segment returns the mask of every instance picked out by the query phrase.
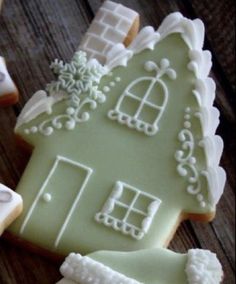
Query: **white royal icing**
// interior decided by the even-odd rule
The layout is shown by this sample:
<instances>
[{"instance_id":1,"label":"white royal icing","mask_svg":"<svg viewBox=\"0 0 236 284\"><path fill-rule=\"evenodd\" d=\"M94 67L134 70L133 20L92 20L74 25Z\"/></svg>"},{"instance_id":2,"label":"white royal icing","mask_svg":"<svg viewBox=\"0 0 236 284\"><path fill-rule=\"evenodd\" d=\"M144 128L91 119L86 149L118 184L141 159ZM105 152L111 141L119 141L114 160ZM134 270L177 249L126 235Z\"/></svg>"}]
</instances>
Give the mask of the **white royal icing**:
<instances>
[{"instance_id":1,"label":"white royal icing","mask_svg":"<svg viewBox=\"0 0 236 284\"><path fill-rule=\"evenodd\" d=\"M62 265L60 269L61 274L67 279L74 281L80 284L119 284L141 284L141 283L122 274L113 270L110 268L88 257L84 257L79 254L71 253L66 259Z\"/></svg>"},{"instance_id":2,"label":"white royal icing","mask_svg":"<svg viewBox=\"0 0 236 284\"><path fill-rule=\"evenodd\" d=\"M7 70L4 58L0 56L0 96L3 96L12 93L16 93L17 91L17 90Z\"/></svg>"},{"instance_id":3,"label":"white royal icing","mask_svg":"<svg viewBox=\"0 0 236 284\"><path fill-rule=\"evenodd\" d=\"M216 254L206 250L194 249L193 250L189 250L188 255L188 259L186 267L186 272L189 284L219 284L222 282L223 278L223 272L222 267L218 259L217 258Z\"/></svg>"},{"instance_id":4,"label":"white royal icing","mask_svg":"<svg viewBox=\"0 0 236 284\"><path fill-rule=\"evenodd\" d=\"M17 119L16 129L17 128L24 124L29 122L38 116L43 113L48 113L49 115L52 111L52 106L57 102L63 99L63 94L55 96L48 96L46 92L42 90L39 90L30 98L24 107L19 116Z\"/></svg>"},{"instance_id":5,"label":"white royal icing","mask_svg":"<svg viewBox=\"0 0 236 284\"><path fill-rule=\"evenodd\" d=\"M101 66L99 62L95 59L87 60L85 52L77 51L73 57L70 63L63 63L62 61L56 60L52 63L51 67L58 76L58 80L54 81L47 85L47 89L50 95L49 97L45 91L37 91L25 106L17 120L16 129L35 118L41 114L47 112L49 115L52 111L52 108L54 104L62 100L68 100L69 102L68 107L65 112L42 122L38 125L34 125L30 128L25 130L26 134L34 133L38 132L46 136L51 135L55 130L63 128L70 130L74 129L77 123L81 123L89 120L90 116L87 107L92 110L96 109L98 104L105 102L105 96L97 87L98 82L99 84L101 78L107 71L106 67ZM84 98L80 95L84 93L89 93Z\"/></svg>"},{"instance_id":6,"label":"white royal icing","mask_svg":"<svg viewBox=\"0 0 236 284\"><path fill-rule=\"evenodd\" d=\"M175 80L177 76L176 72L170 67L170 63L168 59L163 58L158 65L155 61L146 61L144 64L144 69L148 72L153 73L153 70L156 74L153 76L144 76L137 78L131 82L120 97L115 108L115 109L109 111L108 116L110 119L119 121L118 123L127 125L130 129L135 129L138 131L143 132L147 135L152 136L156 134L159 130L159 122L165 110L169 97L169 93L167 85L162 78L163 75L167 75L171 79ZM127 97L132 100L138 101L140 104L135 113L131 115L121 110L122 109L122 105ZM148 122L141 118L140 115L143 110L143 108L147 106L156 111L156 115L152 122ZM162 103L157 104L150 101L150 97L153 91L158 86L163 90L163 99ZM148 81L149 86L142 99L134 93L133 93L132 89L139 84L144 82L147 83Z\"/></svg>"},{"instance_id":7,"label":"white royal icing","mask_svg":"<svg viewBox=\"0 0 236 284\"><path fill-rule=\"evenodd\" d=\"M1 233L1 225L5 223L4 222L18 206L22 205L22 200L21 196L10 189L4 185L0 183L0 235Z\"/></svg>"},{"instance_id":8,"label":"white royal icing","mask_svg":"<svg viewBox=\"0 0 236 284\"><path fill-rule=\"evenodd\" d=\"M152 195L146 193L138 189L123 182L117 181L115 185L111 194L100 212L96 214L95 219L98 223L101 223L108 227L112 227L115 231L119 231L125 235L129 235L137 240L141 240L148 232L152 224L154 218L160 206L162 201L156 197ZM114 217L113 212L116 207L121 207L125 209L127 214L122 218ZM120 200L123 195L126 191L133 192L133 197L129 204ZM133 212L139 217L140 221L140 226L132 224L132 222L127 220ZM137 201L142 202L143 199L150 200L145 209L140 209L135 206Z\"/></svg>"},{"instance_id":9,"label":"white royal icing","mask_svg":"<svg viewBox=\"0 0 236 284\"><path fill-rule=\"evenodd\" d=\"M134 23L135 19L139 16L136 12L120 4L109 1L105 1L105 3L101 7L95 17L89 29L79 47L80 50L86 51L89 58L96 58L100 63L104 64L106 60L106 55L107 51L111 49L115 44L123 42L127 36L129 31Z\"/></svg>"},{"instance_id":10,"label":"white royal icing","mask_svg":"<svg viewBox=\"0 0 236 284\"><path fill-rule=\"evenodd\" d=\"M58 155L49 173L42 186L39 190L37 195L34 200L28 212L25 217L20 229L20 234L23 234L29 222L34 210L38 203L42 198L46 203L50 202L53 198L52 194L46 193L44 193L44 191L51 179L55 173L60 163L65 163L74 167L78 170L85 172L86 172L86 176L80 188L78 188L78 192L68 213L59 231L54 243L54 247L57 248L67 227L74 212L78 203L79 203L82 195L91 176L94 170L78 162L72 160L66 157Z\"/></svg>"}]
</instances>

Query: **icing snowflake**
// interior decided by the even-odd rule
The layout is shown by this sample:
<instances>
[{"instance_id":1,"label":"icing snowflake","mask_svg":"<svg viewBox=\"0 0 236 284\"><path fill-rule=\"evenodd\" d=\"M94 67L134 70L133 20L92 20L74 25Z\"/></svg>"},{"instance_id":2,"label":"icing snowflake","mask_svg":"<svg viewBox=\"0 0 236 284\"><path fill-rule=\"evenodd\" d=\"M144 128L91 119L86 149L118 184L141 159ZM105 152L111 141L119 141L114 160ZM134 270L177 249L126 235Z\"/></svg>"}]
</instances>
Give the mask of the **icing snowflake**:
<instances>
[{"instance_id":1,"label":"icing snowflake","mask_svg":"<svg viewBox=\"0 0 236 284\"><path fill-rule=\"evenodd\" d=\"M85 52L77 51L73 57L71 63L65 63L56 59L51 65L54 73L58 75L58 80L54 81L47 85L46 89L50 95L48 97L46 93L43 96L42 103L46 101L52 100L52 104L61 100L67 100L68 104L64 112L60 114L48 119L37 125L31 126L33 127L24 130L26 134L35 133L40 133L46 136L50 135L56 130L62 129L73 130L77 124L89 120L90 116L89 110L93 110L97 108L97 103L104 103L106 98L104 94L98 89L98 85L103 75L106 75L107 69L101 65L98 61L94 59L87 61L87 57Z\"/></svg>"},{"instance_id":2,"label":"icing snowflake","mask_svg":"<svg viewBox=\"0 0 236 284\"><path fill-rule=\"evenodd\" d=\"M56 59L50 66L54 73L58 76L58 80L54 81L47 85L46 89L50 94L55 93L66 93L71 99L74 103L78 103L78 97L83 93L88 93L90 98L94 99L103 100L104 96L102 92L98 90L97 84L98 84L101 78L106 72L106 68L99 64L97 60L93 60L87 61L87 57L85 52L77 51L73 57L70 63L63 63L63 61Z\"/></svg>"}]
</instances>

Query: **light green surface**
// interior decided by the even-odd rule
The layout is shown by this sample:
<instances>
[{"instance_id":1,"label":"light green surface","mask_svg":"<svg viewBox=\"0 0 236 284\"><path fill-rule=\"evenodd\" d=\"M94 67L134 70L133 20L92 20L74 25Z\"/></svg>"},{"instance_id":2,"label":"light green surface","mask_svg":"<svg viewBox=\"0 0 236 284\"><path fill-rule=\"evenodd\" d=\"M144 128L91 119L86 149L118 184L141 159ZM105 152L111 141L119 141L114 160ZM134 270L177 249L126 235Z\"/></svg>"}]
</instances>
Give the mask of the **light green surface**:
<instances>
[{"instance_id":1,"label":"light green surface","mask_svg":"<svg viewBox=\"0 0 236 284\"><path fill-rule=\"evenodd\" d=\"M48 117L45 113L25 126L21 127L18 131L28 142L35 146L34 152L17 188L17 192L23 196L24 202L24 211L20 218L9 228L11 232L18 234L23 221L31 205L49 173L58 154L78 162L92 169L93 172L57 248L51 247L57 233L59 225L64 223L64 210L70 206L75 193L81 187L78 181L77 189L73 189L75 181L73 174L67 174L68 168L62 168L54 174L53 179L57 180L57 186L46 190L53 192L53 201L48 206L42 201L38 202L26 227L22 237L43 247L65 254L74 251L86 253L98 250L116 250L121 251L136 250L163 246L173 230L179 216L183 211L191 213L204 213L209 212L210 208L201 208L195 198L186 192L187 183L176 171L177 162L174 157L175 153L181 146L177 137L183 126L185 107L198 108L192 93L194 74L186 68L189 62L187 46L178 34L174 34L158 43L154 51L147 50L133 57L129 62L128 68L119 67L113 70L114 77L121 77L121 82L117 84L107 96L107 101L91 113L91 117L89 121L76 126L75 130L57 130L49 138L39 134L24 135L23 128L37 125ZM142 68L147 59L159 63L162 58L169 58L172 67L177 71L177 79L173 81L165 77L165 81L168 87L170 95L167 107L160 121L160 131L155 135L151 137L110 120L107 116L108 111L114 108L119 97L130 82L141 76L151 75ZM142 240L138 241L95 222L94 215L100 211L111 192L114 185L117 180L122 181L159 198L162 202L148 233ZM198 169L205 169L206 165L205 159L202 151L198 149ZM52 115L56 115L65 110L65 102L56 104ZM197 137L201 138L200 124L197 119L194 125L194 131ZM112 78L108 77L101 80L100 89L107 85ZM145 89L145 84L140 87L141 94ZM206 185L203 194L207 197Z\"/></svg>"},{"instance_id":2,"label":"light green surface","mask_svg":"<svg viewBox=\"0 0 236 284\"><path fill-rule=\"evenodd\" d=\"M143 250L136 252L123 253L121 252L110 252L106 251L96 252L87 256L97 261L126 276L145 284L186 284L188 283L185 271L187 260L187 255L177 254L168 250L162 249L154 249L150 250Z\"/></svg>"}]
</instances>

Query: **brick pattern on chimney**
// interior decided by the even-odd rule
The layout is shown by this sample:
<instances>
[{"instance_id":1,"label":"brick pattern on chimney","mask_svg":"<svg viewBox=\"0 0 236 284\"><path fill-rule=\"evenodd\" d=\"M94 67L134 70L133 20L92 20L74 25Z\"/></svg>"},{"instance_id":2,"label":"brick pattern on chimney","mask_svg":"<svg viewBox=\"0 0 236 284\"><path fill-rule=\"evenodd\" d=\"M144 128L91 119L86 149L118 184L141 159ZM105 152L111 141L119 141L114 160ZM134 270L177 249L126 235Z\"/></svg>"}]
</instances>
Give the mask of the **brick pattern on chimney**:
<instances>
[{"instance_id":1,"label":"brick pattern on chimney","mask_svg":"<svg viewBox=\"0 0 236 284\"><path fill-rule=\"evenodd\" d=\"M80 44L79 49L87 52L89 58L96 58L100 63L104 64L106 59L106 54L115 44L123 42L127 36L129 31L138 15L136 12L120 4L114 3L110 1L106 1L100 9L97 14L84 38Z\"/></svg>"}]
</instances>

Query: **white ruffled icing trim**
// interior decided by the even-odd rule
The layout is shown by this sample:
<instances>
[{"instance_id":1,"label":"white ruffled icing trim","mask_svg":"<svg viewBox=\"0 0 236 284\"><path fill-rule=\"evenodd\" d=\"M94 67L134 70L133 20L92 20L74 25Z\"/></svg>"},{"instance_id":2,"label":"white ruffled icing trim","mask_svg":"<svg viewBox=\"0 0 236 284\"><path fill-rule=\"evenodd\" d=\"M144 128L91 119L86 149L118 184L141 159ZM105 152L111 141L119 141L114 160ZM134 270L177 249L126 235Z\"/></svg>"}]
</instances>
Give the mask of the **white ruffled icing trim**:
<instances>
[{"instance_id":1,"label":"white ruffled icing trim","mask_svg":"<svg viewBox=\"0 0 236 284\"><path fill-rule=\"evenodd\" d=\"M190 284L219 284L222 282L223 278L223 272L222 267L218 259L217 258L216 254L206 250L194 249L193 250L189 250L188 255L188 259L185 272L186 271L188 282Z\"/></svg>"},{"instance_id":2,"label":"white ruffled icing trim","mask_svg":"<svg viewBox=\"0 0 236 284\"><path fill-rule=\"evenodd\" d=\"M122 274L117 272L106 266L88 257L84 257L79 254L71 253L66 259L62 265L60 269L61 274L66 278L81 284L122 284L142 284L134 279L129 278Z\"/></svg>"},{"instance_id":3,"label":"white ruffled icing trim","mask_svg":"<svg viewBox=\"0 0 236 284\"><path fill-rule=\"evenodd\" d=\"M200 110L197 114L199 118L202 128L203 140L199 143L204 149L207 162L207 169L203 172L208 181L208 188L209 194L208 198L211 206L214 207L218 202L223 192L226 179L226 175L224 170L218 166L223 150L223 140L218 136L214 136L219 123L219 112L213 105L216 87L214 81L208 77L212 65L211 52L202 50L203 46L205 33L204 25L200 19L192 20L183 17L181 13L177 12L167 16L162 23L157 32L151 27L147 27L141 30L139 34L130 46L126 49L122 47L122 54L118 54L116 45L111 49L107 55L107 64L108 68L113 68L121 65L126 66L133 55L147 49L153 49L158 42L173 33L179 33L189 48L189 55L190 61L188 65L189 70L193 71L197 79L196 80L193 93L198 103ZM112 63L110 61L112 57Z\"/></svg>"},{"instance_id":4,"label":"white ruffled icing trim","mask_svg":"<svg viewBox=\"0 0 236 284\"><path fill-rule=\"evenodd\" d=\"M18 118L17 119L17 123L15 127L15 130L24 124L29 122L38 116L43 113L48 113L49 115L52 111L52 106L57 102L63 99L63 95L61 94L54 95L52 96L48 96L46 92L42 90L39 90L31 97L22 110Z\"/></svg>"}]
</instances>

